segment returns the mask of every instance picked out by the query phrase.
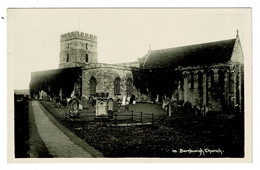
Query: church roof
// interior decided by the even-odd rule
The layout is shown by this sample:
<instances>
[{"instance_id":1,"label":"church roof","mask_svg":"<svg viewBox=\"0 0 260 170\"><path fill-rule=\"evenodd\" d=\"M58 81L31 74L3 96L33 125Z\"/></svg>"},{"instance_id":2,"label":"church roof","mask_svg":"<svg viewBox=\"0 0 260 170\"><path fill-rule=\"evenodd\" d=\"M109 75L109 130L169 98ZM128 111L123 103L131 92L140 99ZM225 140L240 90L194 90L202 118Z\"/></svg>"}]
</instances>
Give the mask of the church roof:
<instances>
[{"instance_id":1,"label":"church roof","mask_svg":"<svg viewBox=\"0 0 260 170\"><path fill-rule=\"evenodd\" d=\"M155 68L170 67L187 66L210 65L212 64L223 63L230 61L233 49L235 42L236 39L228 39L230 40L226 40L206 43L179 47L171 48L167 49L155 50L150 51L146 56L147 57L144 61L142 65L143 69Z\"/></svg>"}]
</instances>

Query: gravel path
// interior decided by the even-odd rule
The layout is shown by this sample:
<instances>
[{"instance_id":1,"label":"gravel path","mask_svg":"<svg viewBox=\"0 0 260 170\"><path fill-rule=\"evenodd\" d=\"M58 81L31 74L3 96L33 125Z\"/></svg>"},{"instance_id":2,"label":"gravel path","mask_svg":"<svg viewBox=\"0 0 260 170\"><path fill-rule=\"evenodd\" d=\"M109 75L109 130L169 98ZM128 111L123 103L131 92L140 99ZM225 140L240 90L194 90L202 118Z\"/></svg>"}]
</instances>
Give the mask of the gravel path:
<instances>
[{"instance_id":1,"label":"gravel path","mask_svg":"<svg viewBox=\"0 0 260 170\"><path fill-rule=\"evenodd\" d=\"M54 157L71 158L71 157L82 158L92 157L88 152L81 147L72 142L69 138L54 125L44 113L41 108L38 102L36 101L32 101L33 113L34 113L35 121L36 127L37 125L39 135L45 144L50 154Z\"/></svg>"}]
</instances>

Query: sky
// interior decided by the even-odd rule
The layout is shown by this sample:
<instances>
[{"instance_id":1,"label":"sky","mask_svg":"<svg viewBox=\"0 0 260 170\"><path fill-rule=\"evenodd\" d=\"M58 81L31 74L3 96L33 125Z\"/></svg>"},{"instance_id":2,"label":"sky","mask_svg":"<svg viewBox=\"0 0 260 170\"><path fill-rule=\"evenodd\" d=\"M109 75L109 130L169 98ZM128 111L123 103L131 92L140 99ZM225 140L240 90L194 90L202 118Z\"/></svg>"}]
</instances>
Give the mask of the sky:
<instances>
[{"instance_id":1,"label":"sky","mask_svg":"<svg viewBox=\"0 0 260 170\"><path fill-rule=\"evenodd\" d=\"M60 39L60 35L66 33L73 31L78 31L97 35L98 39L98 62L103 63L118 63L135 61L147 53L150 45L152 50L168 48L200 43L236 38L236 30L238 29L242 45L242 48L246 48L247 41L250 41L251 31L248 19L250 13L250 9L149 9L100 9L9 9L7 12L7 52L9 71L14 78L13 82L15 89L28 89L29 85L31 72L53 69L57 69L59 64Z\"/></svg>"}]
</instances>

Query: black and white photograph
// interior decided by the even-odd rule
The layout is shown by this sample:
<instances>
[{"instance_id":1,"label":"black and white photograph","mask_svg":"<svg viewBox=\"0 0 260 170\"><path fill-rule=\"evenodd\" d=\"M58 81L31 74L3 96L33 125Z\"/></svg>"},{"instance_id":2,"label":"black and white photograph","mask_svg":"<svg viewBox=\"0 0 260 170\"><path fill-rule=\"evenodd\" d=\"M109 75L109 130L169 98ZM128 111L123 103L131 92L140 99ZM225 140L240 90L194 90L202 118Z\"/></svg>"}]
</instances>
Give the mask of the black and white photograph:
<instances>
[{"instance_id":1,"label":"black and white photograph","mask_svg":"<svg viewBox=\"0 0 260 170\"><path fill-rule=\"evenodd\" d=\"M7 39L8 77L12 79L13 90L9 100L14 104L8 127L11 132L8 144L8 155L13 162L23 159L30 161L34 158L47 160L56 160L56 158L81 158L87 162L105 158L120 162L120 158L126 158L130 161L141 161L165 160L169 161L191 159L202 160L224 160L228 162L251 160L251 112L247 108L252 99L247 97L251 92L250 80L251 48L251 8L58 8L30 9L8 8L7 13Z\"/></svg>"}]
</instances>

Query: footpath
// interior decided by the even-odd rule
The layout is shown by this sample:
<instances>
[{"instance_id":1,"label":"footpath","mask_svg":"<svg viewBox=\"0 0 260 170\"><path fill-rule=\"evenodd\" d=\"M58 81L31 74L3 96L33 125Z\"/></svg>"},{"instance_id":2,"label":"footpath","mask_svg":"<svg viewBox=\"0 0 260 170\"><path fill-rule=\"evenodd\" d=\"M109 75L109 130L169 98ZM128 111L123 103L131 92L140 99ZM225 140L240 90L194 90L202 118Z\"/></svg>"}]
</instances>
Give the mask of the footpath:
<instances>
[{"instance_id":1,"label":"footpath","mask_svg":"<svg viewBox=\"0 0 260 170\"><path fill-rule=\"evenodd\" d=\"M38 133L40 137L45 145L50 155L57 158L84 158L99 157L103 157L102 153L96 150L74 134L62 125L50 115L46 109L37 101L31 101L33 114L35 119L35 124L38 130Z\"/></svg>"}]
</instances>

